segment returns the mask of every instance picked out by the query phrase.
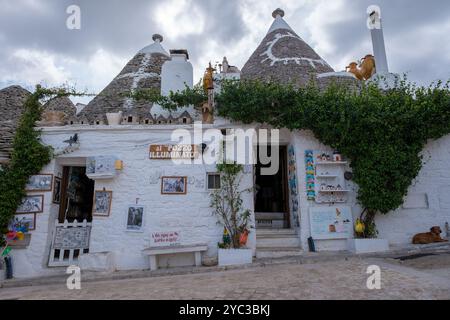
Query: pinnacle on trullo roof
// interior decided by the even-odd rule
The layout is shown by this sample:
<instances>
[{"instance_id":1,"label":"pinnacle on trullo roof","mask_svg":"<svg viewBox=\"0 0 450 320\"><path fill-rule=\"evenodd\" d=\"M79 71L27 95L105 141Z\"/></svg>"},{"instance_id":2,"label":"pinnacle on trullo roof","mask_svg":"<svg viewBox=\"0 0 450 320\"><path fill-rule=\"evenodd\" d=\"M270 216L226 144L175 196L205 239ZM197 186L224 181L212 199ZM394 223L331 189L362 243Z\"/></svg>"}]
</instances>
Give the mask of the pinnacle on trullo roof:
<instances>
[{"instance_id":1,"label":"pinnacle on trullo roof","mask_svg":"<svg viewBox=\"0 0 450 320\"><path fill-rule=\"evenodd\" d=\"M161 71L162 65L171 58L161 44L163 37L158 34L154 34L152 38L154 42L141 50L131 59L123 69L100 94L95 97L79 114L78 118L86 117L91 124L98 122L98 121L106 123L106 113L112 113L122 111L125 118L128 115L143 119L148 118L151 114L152 103L137 101L123 96L123 94L134 90L145 89L161 89Z\"/></svg>"}]
</instances>

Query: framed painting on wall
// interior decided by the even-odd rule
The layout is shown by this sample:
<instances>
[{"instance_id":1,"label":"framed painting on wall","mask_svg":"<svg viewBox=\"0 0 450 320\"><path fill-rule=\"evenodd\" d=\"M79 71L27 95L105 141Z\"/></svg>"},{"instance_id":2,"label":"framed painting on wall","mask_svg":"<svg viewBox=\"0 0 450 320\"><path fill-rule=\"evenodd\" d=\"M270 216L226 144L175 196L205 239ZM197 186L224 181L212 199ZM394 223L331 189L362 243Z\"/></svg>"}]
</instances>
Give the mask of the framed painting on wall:
<instances>
[{"instance_id":1,"label":"framed painting on wall","mask_svg":"<svg viewBox=\"0 0 450 320\"><path fill-rule=\"evenodd\" d=\"M170 195L183 195L187 193L187 177L179 176L172 176L170 177L162 177L161 180L161 194Z\"/></svg>"},{"instance_id":2,"label":"framed painting on wall","mask_svg":"<svg viewBox=\"0 0 450 320\"><path fill-rule=\"evenodd\" d=\"M26 185L25 190L26 191L34 192L38 191L42 192L43 191L52 191L53 175L54 174L41 174L37 175L34 175L29 178L29 180Z\"/></svg>"},{"instance_id":3,"label":"framed painting on wall","mask_svg":"<svg viewBox=\"0 0 450 320\"><path fill-rule=\"evenodd\" d=\"M14 229L21 227L26 227L27 230L30 231L36 230L36 214L34 213L27 213L25 214L16 214L10 223L10 226L16 228Z\"/></svg>"},{"instance_id":4,"label":"framed painting on wall","mask_svg":"<svg viewBox=\"0 0 450 320\"><path fill-rule=\"evenodd\" d=\"M94 198L93 215L96 216L109 216L110 214L112 198L112 191L107 191L104 190L100 191L95 191Z\"/></svg>"},{"instance_id":5,"label":"framed painting on wall","mask_svg":"<svg viewBox=\"0 0 450 320\"><path fill-rule=\"evenodd\" d=\"M22 203L19 206L15 212L19 214L24 213L39 213L43 212L44 195L28 195L22 199Z\"/></svg>"},{"instance_id":6,"label":"framed painting on wall","mask_svg":"<svg viewBox=\"0 0 450 320\"><path fill-rule=\"evenodd\" d=\"M126 230L132 232L143 232L144 220L144 208L143 206L135 205L130 205L129 207L128 205L127 217L127 221Z\"/></svg>"},{"instance_id":7,"label":"framed painting on wall","mask_svg":"<svg viewBox=\"0 0 450 320\"><path fill-rule=\"evenodd\" d=\"M61 199L61 178L55 176L54 178L54 182L53 193L52 202L56 204L59 204Z\"/></svg>"}]
</instances>

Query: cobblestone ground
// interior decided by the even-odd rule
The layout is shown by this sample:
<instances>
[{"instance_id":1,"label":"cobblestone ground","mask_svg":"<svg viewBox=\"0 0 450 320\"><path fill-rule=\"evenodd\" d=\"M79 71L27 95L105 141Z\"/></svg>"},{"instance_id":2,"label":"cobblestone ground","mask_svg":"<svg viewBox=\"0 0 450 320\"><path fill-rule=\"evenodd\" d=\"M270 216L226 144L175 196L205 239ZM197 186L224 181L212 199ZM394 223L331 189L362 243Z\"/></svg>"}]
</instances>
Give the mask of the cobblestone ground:
<instances>
[{"instance_id":1,"label":"cobblestone ground","mask_svg":"<svg viewBox=\"0 0 450 320\"><path fill-rule=\"evenodd\" d=\"M254 300L277 299L450 299L450 255L441 255L437 257L425 257L400 263L396 260L380 259L364 259L354 258L347 260L309 264L293 264L277 265L208 273L155 277L140 279L82 283L81 290L69 290L63 285L0 289L0 299L250 299ZM366 286L367 276L366 272L369 265L377 265L381 268L382 286L381 290L369 290Z\"/></svg>"}]
</instances>

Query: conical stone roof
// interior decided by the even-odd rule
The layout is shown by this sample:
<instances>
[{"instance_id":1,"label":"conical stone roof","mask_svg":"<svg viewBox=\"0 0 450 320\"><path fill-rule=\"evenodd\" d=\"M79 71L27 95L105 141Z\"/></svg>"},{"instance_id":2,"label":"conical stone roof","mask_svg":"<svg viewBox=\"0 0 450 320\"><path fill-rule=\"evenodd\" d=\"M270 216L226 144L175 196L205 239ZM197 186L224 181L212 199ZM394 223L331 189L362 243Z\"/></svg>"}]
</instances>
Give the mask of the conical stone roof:
<instances>
[{"instance_id":1,"label":"conical stone roof","mask_svg":"<svg viewBox=\"0 0 450 320\"><path fill-rule=\"evenodd\" d=\"M281 9L277 9L272 14L275 19L266 36L256 50L251 56L242 69L241 79L268 81L284 83L292 83L298 86L302 86L306 84L318 74L326 73L334 71L308 44L301 39L283 19L284 13Z\"/></svg>"},{"instance_id":2,"label":"conical stone roof","mask_svg":"<svg viewBox=\"0 0 450 320\"><path fill-rule=\"evenodd\" d=\"M19 86L11 86L0 90L0 164L8 162L12 151L12 144L19 120L24 110L24 104L26 100L31 94L29 91Z\"/></svg>"},{"instance_id":3,"label":"conical stone roof","mask_svg":"<svg viewBox=\"0 0 450 320\"><path fill-rule=\"evenodd\" d=\"M50 100L44 105L44 112L47 111L60 111L65 113L67 117L72 117L76 115L76 108L72 101L66 96L60 96L62 97L57 97Z\"/></svg>"},{"instance_id":4,"label":"conical stone roof","mask_svg":"<svg viewBox=\"0 0 450 320\"><path fill-rule=\"evenodd\" d=\"M140 102L124 97L123 94L138 89L160 89L161 85L161 70L163 63L170 59L169 55L161 45L163 38L159 35L153 35L154 43L146 47L137 53L127 64L123 69L102 92L101 92L79 113L78 117L84 117L88 119L91 124L98 120L106 121L106 113L120 112L138 114L140 117L146 117L150 112L153 103Z\"/></svg>"}]
</instances>

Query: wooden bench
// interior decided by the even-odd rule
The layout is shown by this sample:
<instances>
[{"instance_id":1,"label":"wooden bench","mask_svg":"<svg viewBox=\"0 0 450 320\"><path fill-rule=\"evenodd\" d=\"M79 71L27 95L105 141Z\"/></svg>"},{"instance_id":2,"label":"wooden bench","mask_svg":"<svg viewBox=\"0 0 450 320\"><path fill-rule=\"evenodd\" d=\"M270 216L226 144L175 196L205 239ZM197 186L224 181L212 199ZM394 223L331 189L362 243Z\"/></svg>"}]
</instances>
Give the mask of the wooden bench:
<instances>
[{"instance_id":1,"label":"wooden bench","mask_svg":"<svg viewBox=\"0 0 450 320\"><path fill-rule=\"evenodd\" d=\"M201 252L207 251L208 247L207 244L193 244L189 245L166 246L162 247L150 247L143 250L143 254L149 256L150 266L150 270L158 270L157 257L159 255L171 254L184 253L190 253L190 252L194 253L195 259L195 265L200 266L202 261L201 260Z\"/></svg>"}]
</instances>

